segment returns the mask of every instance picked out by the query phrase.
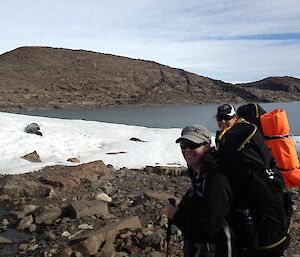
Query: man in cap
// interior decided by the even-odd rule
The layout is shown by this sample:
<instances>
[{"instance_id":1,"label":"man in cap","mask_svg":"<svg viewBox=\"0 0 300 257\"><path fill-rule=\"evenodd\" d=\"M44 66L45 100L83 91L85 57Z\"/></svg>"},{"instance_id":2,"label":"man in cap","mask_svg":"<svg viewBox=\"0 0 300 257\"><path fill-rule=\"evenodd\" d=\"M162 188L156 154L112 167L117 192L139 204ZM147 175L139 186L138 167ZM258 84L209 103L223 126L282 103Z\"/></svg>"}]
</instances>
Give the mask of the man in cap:
<instances>
[{"instance_id":1,"label":"man in cap","mask_svg":"<svg viewBox=\"0 0 300 257\"><path fill-rule=\"evenodd\" d=\"M174 206L169 203L166 204L165 209L168 218L183 232L185 241L184 246L184 257L234 257L233 252L231 232L226 222L226 218L229 214L232 200L232 191L230 185L219 164L218 156L214 149L210 147L211 137L209 130L201 125L187 126L182 130L181 135L175 142L180 144L183 156L187 163L189 176L191 180L192 186L182 199L178 206Z\"/></svg>"}]
</instances>

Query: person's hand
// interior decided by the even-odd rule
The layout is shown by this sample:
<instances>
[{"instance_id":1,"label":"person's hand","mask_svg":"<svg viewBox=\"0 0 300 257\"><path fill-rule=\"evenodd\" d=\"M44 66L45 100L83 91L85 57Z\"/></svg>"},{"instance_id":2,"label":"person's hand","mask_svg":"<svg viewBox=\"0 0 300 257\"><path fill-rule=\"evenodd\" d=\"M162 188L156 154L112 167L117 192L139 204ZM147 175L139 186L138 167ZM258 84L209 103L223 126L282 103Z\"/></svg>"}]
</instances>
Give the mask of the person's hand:
<instances>
[{"instance_id":1,"label":"person's hand","mask_svg":"<svg viewBox=\"0 0 300 257\"><path fill-rule=\"evenodd\" d=\"M166 202L165 207L165 211L168 218L173 219L174 216L176 212L179 208L178 207L173 205L168 202Z\"/></svg>"}]
</instances>

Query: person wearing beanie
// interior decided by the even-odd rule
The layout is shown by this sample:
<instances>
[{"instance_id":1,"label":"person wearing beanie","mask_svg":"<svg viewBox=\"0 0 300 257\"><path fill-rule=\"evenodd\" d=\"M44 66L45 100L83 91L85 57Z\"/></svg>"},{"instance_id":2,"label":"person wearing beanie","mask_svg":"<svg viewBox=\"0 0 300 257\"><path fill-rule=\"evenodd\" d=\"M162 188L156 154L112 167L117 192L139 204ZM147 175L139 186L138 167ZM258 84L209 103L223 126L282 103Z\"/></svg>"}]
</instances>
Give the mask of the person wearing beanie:
<instances>
[{"instance_id":1,"label":"person wearing beanie","mask_svg":"<svg viewBox=\"0 0 300 257\"><path fill-rule=\"evenodd\" d=\"M227 127L231 127L232 126L236 123L237 119L237 117L235 109L233 105L229 104L222 104L224 105L220 105L217 109L217 113L216 118L219 130L222 131Z\"/></svg>"}]
</instances>

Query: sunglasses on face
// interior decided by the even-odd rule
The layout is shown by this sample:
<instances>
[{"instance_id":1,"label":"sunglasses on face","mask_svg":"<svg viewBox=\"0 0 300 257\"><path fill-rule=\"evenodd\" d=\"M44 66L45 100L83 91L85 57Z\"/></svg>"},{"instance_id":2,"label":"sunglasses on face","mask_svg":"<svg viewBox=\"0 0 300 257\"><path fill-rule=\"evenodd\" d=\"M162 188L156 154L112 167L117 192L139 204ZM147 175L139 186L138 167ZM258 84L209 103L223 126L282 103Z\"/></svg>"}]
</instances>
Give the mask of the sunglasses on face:
<instances>
[{"instance_id":1,"label":"sunglasses on face","mask_svg":"<svg viewBox=\"0 0 300 257\"><path fill-rule=\"evenodd\" d=\"M227 121L232 119L232 117L219 117L215 119L218 121L218 122L223 120Z\"/></svg>"},{"instance_id":2,"label":"sunglasses on face","mask_svg":"<svg viewBox=\"0 0 300 257\"><path fill-rule=\"evenodd\" d=\"M186 148L191 149L195 149L201 147L203 145L205 145L205 143L199 144L192 142L180 142L180 148L183 150L188 149Z\"/></svg>"}]
</instances>

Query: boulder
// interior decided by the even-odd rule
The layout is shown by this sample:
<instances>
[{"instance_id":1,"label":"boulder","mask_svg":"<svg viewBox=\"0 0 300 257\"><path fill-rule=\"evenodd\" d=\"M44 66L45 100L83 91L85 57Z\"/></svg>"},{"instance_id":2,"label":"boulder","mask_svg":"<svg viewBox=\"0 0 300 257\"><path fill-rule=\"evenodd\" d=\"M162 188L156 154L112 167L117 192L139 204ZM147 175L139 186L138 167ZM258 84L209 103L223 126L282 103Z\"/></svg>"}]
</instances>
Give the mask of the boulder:
<instances>
[{"instance_id":1,"label":"boulder","mask_svg":"<svg viewBox=\"0 0 300 257\"><path fill-rule=\"evenodd\" d=\"M111 254L113 250L113 246L112 244L119 230L126 228L140 228L142 227L139 217L135 216L130 218L124 219L120 221L106 226L97 231L86 233L75 238L76 241L81 240L79 244L83 249L86 252L90 255L95 255L98 251L101 245L106 244L105 249L104 249L106 254Z\"/></svg>"},{"instance_id":2,"label":"boulder","mask_svg":"<svg viewBox=\"0 0 300 257\"><path fill-rule=\"evenodd\" d=\"M50 178L45 178L45 183L49 184L55 187L66 188L71 188L78 187L80 183L80 179L79 179L75 177L66 176L60 175L57 175L53 176L48 177Z\"/></svg>"},{"instance_id":3,"label":"boulder","mask_svg":"<svg viewBox=\"0 0 300 257\"><path fill-rule=\"evenodd\" d=\"M34 163L40 162L41 162L41 161L40 157L36 151L35 150L34 152L27 154L21 157L21 158L31 162L36 162Z\"/></svg>"},{"instance_id":4,"label":"boulder","mask_svg":"<svg viewBox=\"0 0 300 257\"><path fill-rule=\"evenodd\" d=\"M2 193L7 195L11 198L17 199L23 197L32 197L34 198L47 196L49 192L49 188L44 186L43 184L36 179L35 178L31 178L19 176L8 176L3 179L1 179L1 181L0 185L2 188Z\"/></svg>"},{"instance_id":5,"label":"boulder","mask_svg":"<svg viewBox=\"0 0 300 257\"><path fill-rule=\"evenodd\" d=\"M90 200L92 201L84 200L81 200L77 201L73 201L68 207L68 212L71 218L75 218L77 219L81 217L97 215L104 216L108 215L108 208L107 203L104 202L100 200Z\"/></svg>"},{"instance_id":6,"label":"boulder","mask_svg":"<svg viewBox=\"0 0 300 257\"><path fill-rule=\"evenodd\" d=\"M167 200L171 198L175 199L177 204L180 202L180 198L174 196L174 195L167 193L152 191L146 191L145 194L147 196L150 198L151 198L161 201L169 201Z\"/></svg>"},{"instance_id":7,"label":"boulder","mask_svg":"<svg viewBox=\"0 0 300 257\"><path fill-rule=\"evenodd\" d=\"M70 158L68 159L67 160L67 161L75 163L80 163L80 160L77 158Z\"/></svg>"},{"instance_id":8,"label":"boulder","mask_svg":"<svg viewBox=\"0 0 300 257\"><path fill-rule=\"evenodd\" d=\"M32 215L30 215L25 217L20 221L20 222L17 228L17 229L22 230L29 228L29 226L33 223L33 219Z\"/></svg>"},{"instance_id":9,"label":"boulder","mask_svg":"<svg viewBox=\"0 0 300 257\"><path fill-rule=\"evenodd\" d=\"M42 207L38 208L36 213L35 214L35 222L38 224L48 224L46 225L53 224L61 215L61 210L59 207L55 207L45 206L47 207Z\"/></svg>"}]
</instances>

